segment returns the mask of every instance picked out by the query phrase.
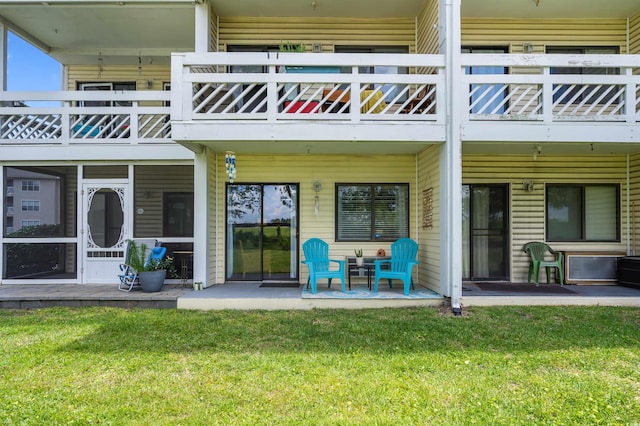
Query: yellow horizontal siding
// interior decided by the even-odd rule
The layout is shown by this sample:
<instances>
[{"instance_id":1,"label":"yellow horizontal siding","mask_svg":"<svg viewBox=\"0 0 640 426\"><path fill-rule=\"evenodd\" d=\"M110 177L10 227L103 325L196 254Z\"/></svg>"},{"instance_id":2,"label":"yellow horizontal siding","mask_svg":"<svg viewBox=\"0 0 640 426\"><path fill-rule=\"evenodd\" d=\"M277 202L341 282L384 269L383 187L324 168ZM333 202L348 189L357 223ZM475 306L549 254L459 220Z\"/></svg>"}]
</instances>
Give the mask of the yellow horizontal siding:
<instances>
[{"instance_id":1,"label":"yellow horizontal siding","mask_svg":"<svg viewBox=\"0 0 640 426\"><path fill-rule=\"evenodd\" d=\"M410 183L410 237L415 239L416 220L415 215L416 197L415 176L416 157L412 155L351 156L323 155L247 155L237 154L237 175L235 183L295 183L299 185L298 203L299 207L300 244L314 236L323 239L329 244L332 257L352 256L355 248L362 248L366 256L374 256L380 248L390 251L390 242L345 243L335 241L335 183ZM226 178L224 160L224 154L218 154L217 159L213 156L209 165L211 175L217 174L218 208L216 212L218 229L225 230L225 206L224 199ZM219 257L217 277L222 277L224 266L223 262L225 245L221 234L217 239L208 241L212 248L218 242ZM313 190L313 182L320 180L323 187L318 194L320 215L315 217L315 198L316 194ZM308 270L300 265L300 282L306 282ZM215 191L213 185L209 191Z\"/></svg>"},{"instance_id":2,"label":"yellow horizontal siding","mask_svg":"<svg viewBox=\"0 0 640 426\"><path fill-rule=\"evenodd\" d=\"M209 6L210 13L209 17L210 35L210 41L209 39L210 48L213 52L218 50L219 40L218 21L218 17L215 12L211 6Z\"/></svg>"},{"instance_id":3,"label":"yellow horizontal siding","mask_svg":"<svg viewBox=\"0 0 640 426\"><path fill-rule=\"evenodd\" d=\"M74 65L68 66L68 79L67 86L68 90L77 90L77 83L90 82L136 82L137 90L163 90L163 82L170 82L170 65L143 65L139 68L138 66L105 66L101 67L97 65ZM151 87L147 87L147 82L151 82Z\"/></svg>"},{"instance_id":4,"label":"yellow horizontal siding","mask_svg":"<svg viewBox=\"0 0 640 426\"><path fill-rule=\"evenodd\" d=\"M209 285L224 283L224 256L225 240L224 211L224 184L216 185L218 175L218 171L216 167L216 155L212 152L208 152L208 173L207 180L209 192L208 197L208 207L210 214L208 219L209 237L207 244L209 250L207 262L208 270L208 274L207 281ZM222 171L224 174L224 156L222 156Z\"/></svg>"},{"instance_id":5,"label":"yellow horizontal siding","mask_svg":"<svg viewBox=\"0 0 640 426\"><path fill-rule=\"evenodd\" d=\"M365 19L331 18L300 18L246 17L220 17L220 41L219 51L225 51L227 45L278 45L283 42L304 43L309 52L313 43L321 43L323 52L332 52L335 46L345 45L354 46L408 46L410 52L415 52L415 20L411 18Z\"/></svg>"},{"instance_id":6,"label":"yellow horizontal siding","mask_svg":"<svg viewBox=\"0 0 640 426\"><path fill-rule=\"evenodd\" d=\"M417 20L417 52L423 54L434 54L439 53L439 34L438 30L439 12L439 4L437 0L426 0Z\"/></svg>"},{"instance_id":7,"label":"yellow horizontal siding","mask_svg":"<svg viewBox=\"0 0 640 426\"><path fill-rule=\"evenodd\" d=\"M634 54L640 54L640 12L630 19L629 26L629 40L630 48L629 53Z\"/></svg>"},{"instance_id":8,"label":"yellow horizontal siding","mask_svg":"<svg viewBox=\"0 0 640 426\"><path fill-rule=\"evenodd\" d=\"M522 282L527 279L528 258L522 251L522 247L526 242L534 240L545 241L545 183L615 183L620 185L621 207L621 234L623 243L589 243L589 245L572 243L554 243L553 248L559 250L595 250L624 251L626 247L626 155L580 156L565 157L544 155L544 151L535 162L531 156L497 156L467 155L463 156L463 184L479 184L498 183L510 185L510 222L511 254L511 281ZM526 192L521 185L524 180L533 180L535 188L534 192ZM639 156L634 178L640 180L640 157Z\"/></svg>"},{"instance_id":9,"label":"yellow horizontal siding","mask_svg":"<svg viewBox=\"0 0 640 426\"><path fill-rule=\"evenodd\" d=\"M512 53L522 52L522 43L532 43L534 47L534 53L545 53L545 46L616 46L620 48L620 53L626 53L626 19L548 19L544 20L526 19L476 19L466 18L461 21L462 45L479 46L507 46Z\"/></svg>"},{"instance_id":10,"label":"yellow horizontal siding","mask_svg":"<svg viewBox=\"0 0 640 426\"><path fill-rule=\"evenodd\" d=\"M135 209L143 208L144 213L134 215L134 236L138 238L156 238L162 236L163 210L163 193L168 192L193 192L193 166L173 166L164 165L160 166L135 166L134 195Z\"/></svg>"},{"instance_id":11,"label":"yellow horizontal siding","mask_svg":"<svg viewBox=\"0 0 640 426\"><path fill-rule=\"evenodd\" d=\"M449 288L441 288L441 227L440 206L441 202L440 169L440 151L444 145L432 145L418 155L418 193L417 206L418 242L420 246L418 271L419 283L439 293L445 292L446 296ZM433 223L431 228L423 228L423 190L432 189L432 212Z\"/></svg>"}]
</instances>

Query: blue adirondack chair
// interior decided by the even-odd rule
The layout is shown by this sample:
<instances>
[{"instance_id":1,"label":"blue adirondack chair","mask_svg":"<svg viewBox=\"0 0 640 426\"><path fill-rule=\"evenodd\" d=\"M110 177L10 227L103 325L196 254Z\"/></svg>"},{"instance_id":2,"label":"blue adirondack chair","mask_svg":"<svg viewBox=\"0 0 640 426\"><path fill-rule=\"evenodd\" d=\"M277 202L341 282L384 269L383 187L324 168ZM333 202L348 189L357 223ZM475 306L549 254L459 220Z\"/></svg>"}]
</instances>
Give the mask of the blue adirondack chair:
<instances>
[{"instance_id":1,"label":"blue adirondack chair","mask_svg":"<svg viewBox=\"0 0 640 426\"><path fill-rule=\"evenodd\" d=\"M393 279L402 280L404 285L404 295L408 295L410 286L415 289L412 278L412 272L413 266L419 264L416 260L418 249L418 244L410 238L403 238L395 241L391 246L391 259L374 260L375 272L373 293L378 292L378 281L381 279L387 279L391 289ZM388 269L383 269L383 265L388 265Z\"/></svg>"},{"instance_id":2,"label":"blue adirondack chair","mask_svg":"<svg viewBox=\"0 0 640 426\"><path fill-rule=\"evenodd\" d=\"M120 281L118 289L123 291L130 292L135 286L139 286L139 272L132 268L129 263L130 259L132 241L129 241L126 248L125 257L125 263L120 265L120 270L123 272L118 277ZM161 261L164 257L166 253L166 247L152 247L150 253L145 263L145 267L151 260Z\"/></svg>"},{"instance_id":3,"label":"blue adirondack chair","mask_svg":"<svg viewBox=\"0 0 640 426\"><path fill-rule=\"evenodd\" d=\"M341 283L342 292L346 292L345 283L345 260L341 260L329 259L328 251L328 244L319 238L313 238L306 241L302 246L305 258L302 263L307 265L309 269L309 278L307 284L307 288L311 287L311 293L314 294L317 292L317 281L320 279L328 279L328 286L330 289L332 278L340 279ZM338 269L329 269L332 263L338 264Z\"/></svg>"}]
</instances>

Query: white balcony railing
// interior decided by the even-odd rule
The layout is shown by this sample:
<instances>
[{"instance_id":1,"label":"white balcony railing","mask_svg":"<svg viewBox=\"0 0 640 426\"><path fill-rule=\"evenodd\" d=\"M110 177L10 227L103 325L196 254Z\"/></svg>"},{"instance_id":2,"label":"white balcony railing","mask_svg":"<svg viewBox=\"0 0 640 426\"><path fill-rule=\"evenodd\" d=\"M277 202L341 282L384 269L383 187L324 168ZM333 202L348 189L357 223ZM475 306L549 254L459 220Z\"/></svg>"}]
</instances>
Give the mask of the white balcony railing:
<instances>
[{"instance_id":1,"label":"white balcony railing","mask_svg":"<svg viewBox=\"0 0 640 426\"><path fill-rule=\"evenodd\" d=\"M603 121L633 123L640 121L640 55L557 55L463 54L462 61L467 108L462 121L509 120L552 122L583 122Z\"/></svg>"},{"instance_id":2,"label":"white balcony railing","mask_svg":"<svg viewBox=\"0 0 640 426\"><path fill-rule=\"evenodd\" d=\"M444 57L438 55L331 54L268 53L211 53L207 54L177 54L173 56L173 118L178 121L219 120L237 120L275 122L298 120L324 120L345 121L354 123L387 120L410 122L444 122L444 105L448 95L444 91ZM640 121L640 55L530 55L500 54L490 55L462 54L463 89L463 122L490 121L592 122L601 121L634 123Z\"/></svg>"},{"instance_id":3,"label":"white balcony railing","mask_svg":"<svg viewBox=\"0 0 640 426\"><path fill-rule=\"evenodd\" d=\"M451 95L445 92L444 55L272 53L177 53L172 56L172 91L70 91L48 92L0 92L0 144L11 145L18 143L79 144L126 144L172 142L171 122L177 125L188 123L206 124L241 123L341 122L349 124L388 123L446 125L445 106ZM614 126L640 122L640 55L568 55L462 54L461 107L462 123L490 122L498 130L501 122L552 123L606 122ZM208 139L212 133L203 131Z\"/></svg>"},{"instance_id":4,"label":"white balcony railing","mask_svg":"<svg viewBox=\"0 0 640 426\"><path fill-rule=\"evenodd\" d=\"M270 123L300 120L329 120L355 123L369 121L444 122L444 76L442 71L445 57L437 55L280 53L240 53L174 54L172 58L172 120L184 122L203 120L250 120Z\"/></svg>"},{"instance_id":5,"label":"white balcony railing","mask_svg":"<svg viewBox=\"0 0 640 426\"><path fill-rule=\"evenodd\" d=\"M171 93L160 91L60 91L58 92L0 92L0 143L11 144L18 142L71 144L76 143L137 143L171 141L171 131L168 101Z\"/></svg>"}]
</instances>

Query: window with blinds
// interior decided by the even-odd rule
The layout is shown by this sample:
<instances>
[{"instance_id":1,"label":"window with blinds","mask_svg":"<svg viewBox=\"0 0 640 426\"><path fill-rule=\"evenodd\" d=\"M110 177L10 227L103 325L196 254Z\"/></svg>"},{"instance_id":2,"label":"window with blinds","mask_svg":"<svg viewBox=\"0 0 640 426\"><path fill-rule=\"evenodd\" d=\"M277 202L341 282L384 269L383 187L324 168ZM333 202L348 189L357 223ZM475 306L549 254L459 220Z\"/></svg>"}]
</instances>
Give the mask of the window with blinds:
<instances>
[{"instance_id":1,"label":"window with blinds","mask_svg":"<svg viewBox=\"0 0 640 426\"><path fill-rule=\"evenodd\" d=\"M546 201L547 241L609 241L616 242L620 241L620 187L616 184L588 185L566 184L567 185L555 184L546 186Z\"/></svg>"},{"instance_id":2,"label":"window with blinds","mask_svg":"<svg viewBox=\"0 0 640 426\"><path fill-rule=\"evenodd\" d=\"M336 241L393 241L399 238L408 237L409 223L409 184L336 184Z\"/></svg>"}]
</instances>

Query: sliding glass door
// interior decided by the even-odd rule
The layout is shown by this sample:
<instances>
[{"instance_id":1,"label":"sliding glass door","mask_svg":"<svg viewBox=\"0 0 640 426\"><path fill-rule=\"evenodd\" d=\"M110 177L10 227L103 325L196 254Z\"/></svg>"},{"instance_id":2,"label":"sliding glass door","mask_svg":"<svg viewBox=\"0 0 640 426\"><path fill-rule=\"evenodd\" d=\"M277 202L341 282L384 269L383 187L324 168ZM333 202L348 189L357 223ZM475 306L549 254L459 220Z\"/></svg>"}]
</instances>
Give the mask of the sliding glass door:
<instances>
[{"instance_id":1,"label":"sliding glass door","mask_svg":"<svg viewBox=\"0 0 640 426\"><path fill-rule=\"evenodd\" d=\"M227 201L227 229L226 280L243 281L289 281L298 279L298 245L297 194L298 188L296 184L228 184L226 197Z\"/></svg>"},{"instance_id":2,"label":"sliding glass door","mask_svg":"<svg viewBox=\"0 0 640 426\"><path fill-rule=\"evenodd\" d=\"M463 223L463 278L471 280L507 280L509 260L508 251L508 185L463 185L462 189Z\"/></svg>"}]
</instances>

